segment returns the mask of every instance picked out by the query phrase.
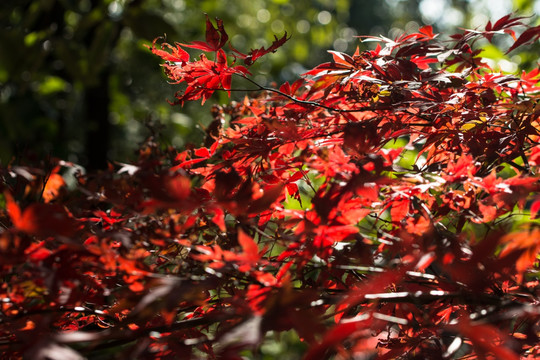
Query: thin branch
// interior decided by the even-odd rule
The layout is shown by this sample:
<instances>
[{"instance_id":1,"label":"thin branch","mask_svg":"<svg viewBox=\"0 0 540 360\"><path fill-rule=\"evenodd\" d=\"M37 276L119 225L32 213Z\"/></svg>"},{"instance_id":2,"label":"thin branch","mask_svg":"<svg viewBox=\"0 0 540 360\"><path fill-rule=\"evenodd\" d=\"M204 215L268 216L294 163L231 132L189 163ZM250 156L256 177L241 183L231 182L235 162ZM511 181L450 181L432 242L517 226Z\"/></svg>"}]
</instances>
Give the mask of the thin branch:
<instances>
[{"instance_id":1,"label":"thin branch","mask_svg":"<svg viewBox=\"0 0 540 360\"><path fill-rule=\"evenodd\" d=\"M23 311L14 316L5 317L0 319L0 323L12 321L18 319L44 314L59 313L78 313L88 315L95 315L96 317L103 318L110 320L118 324L118 319L102 311L98 310L94 310L81 307L66 307L64 308L53 308L45 309L30 311Z\"/></svg>"},{"instance_id":2,"label":"thin branch","mask_svg":"<svg viewBox=\"0 0 540 360\"><path fill-rule=\"evenodd\" d=\"M529 173L530 171L531 170L526 167L522 166L518 164L513 161L508 161L508 164L526 173Z\"/></svg>"},{"instance_id":3,"label":"thin branch","mask_svg":"<svg viewBox=\"0 0 540 360\"><path fill-rule=\"evenodd\" d=\"M271 92L278 94L296 103L311 106L318 107L334 112L342 113L357 112L371 111L378 110L383 110L385 109L370 107L364 107L357 109L340 109L329 106L316 102L312 101L302 100L290 95L283 92L277 89L263 86L251 79L245 76L236 74L241 78L245 79L256 86L260 90Z\"/></svg>"},{"instance_id":4,"label":"thin branch","mask_svg":"<svg viewBox=\"0 0 540 360\"><path fill-rule=\"evenodd\" d=\"M164 332L171 332L179 330L189 329L203 325L209 325L234 318L236 315L225 315L217 316L214 318L199 318L183 320L174 323L170 325L164 325L133 330L123 330L114 332L109 329L99 332L86 332L80 331L55 335L55 340L64 344L87 342L90 344L87 352L92 352L105 349L117 347L134 341L153 332L161 333ZM96 341L108 341L95 345Z\"/></svg>"}]
</instances>

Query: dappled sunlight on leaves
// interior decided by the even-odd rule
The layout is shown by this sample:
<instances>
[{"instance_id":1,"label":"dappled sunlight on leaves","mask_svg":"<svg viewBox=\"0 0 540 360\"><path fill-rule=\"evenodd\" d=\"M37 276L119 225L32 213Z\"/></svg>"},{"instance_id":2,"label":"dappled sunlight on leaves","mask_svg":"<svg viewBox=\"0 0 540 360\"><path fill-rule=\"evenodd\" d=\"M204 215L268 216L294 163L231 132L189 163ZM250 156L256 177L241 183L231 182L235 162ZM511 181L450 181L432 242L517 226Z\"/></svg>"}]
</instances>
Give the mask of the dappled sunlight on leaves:
<instances>
[{"instance_id":1,"label":"dappled sunlight on leaves","mask_svg":"<svg viewBox=\"0 0 540 360\"><path fill-rule=\"evenodd\" d=\"M0 287L0 351L7 356L55 355L98 357L105 351L126 351L142 358L186 358L235 359L263 348L272 334L290 332L305 344L305 358L449 358L456 357L517 359L538 353L538 251L539 170L538 73L510 75L495 72L482 58L476 41L510 35L509 51L538 37L536 29L523 24L524 18L507 16L481 30L465 30L442 42L430 26L394 38L376 37L379 47L350 55L331 50L332 60L304 73L299 81L266 88L249 77L253 61L278 49L288 40L287 33L269 45L246 53L229 46L223 21L206 19L206 40L172 45L153 43L149 50L164 61L165 74L183 90L176 94L178 105L190 101L207 101L214 93L235 91L233 77L253 86L244 100L212 108L216 123L203 143L178 151L148 139L134 164L111 163L108 169L94 174L76 173L69 186L64 177L76 165L52 160L46 170L10 165L1 169L0 258L3 283ZM208 53L192 59L184 47ZM524 32L513 37L515 27Z\"/></svg>"}]
</instances>

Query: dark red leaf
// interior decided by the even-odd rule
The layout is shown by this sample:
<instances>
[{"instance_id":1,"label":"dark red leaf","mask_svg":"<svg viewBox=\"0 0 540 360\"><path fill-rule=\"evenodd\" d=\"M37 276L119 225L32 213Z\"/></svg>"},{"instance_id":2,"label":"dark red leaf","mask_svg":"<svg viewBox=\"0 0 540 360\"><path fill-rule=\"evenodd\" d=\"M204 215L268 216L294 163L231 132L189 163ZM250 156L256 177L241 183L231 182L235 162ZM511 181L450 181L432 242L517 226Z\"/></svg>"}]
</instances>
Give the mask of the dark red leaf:
<instances>
[{"instance_id":1,"label":"dark red leaf","mask_svg":"<svg viewBox=\"0 0 540 360\"><path fill-rule=\"evenodd\" d=\"M194 41L189 44L182 44L184 46L201 50L207 52L217 51L225 45L228 40L228 36L223 26L223 21L216 18L217 28L212 24L208 15L206 15L206 42Z\"/></svg>"},{"instance_id":2,"label":"dark red leaf","mask_svg":"<svg viewBox=\"0 0 540 360\"><path fill-rule=\"evenodd\" d=\"M67 212L65 208L59 205L34 203L25 208L20 217L11 217L16 229L31 235L42 236L58 236L69 237L75 234L81 226L76 219L75 219Z\"/></svg>"},{"instance_id":3,"label":"dark red leaf","mask_svg":"<svg viewBox=\"0 0 540 360\"><path fill-rule=\"evenodd\" d=\"M514 43L506 52L507 54L518 47L530 42L536 41L540 36L540 26L536 26L538 27L529 28L524 31Z\"/></svg>"},{"instance_id":4,"label":"dark red leaf","mask_svg":"<svg viewBox=\"0 0 540 360\"><path fill-rule=\"evenodd\" d=\"M360 330L369 329L372 323L372 317L368 316L359 316L359 320L352 319L342 322L334 327L325 334L321 342L310 348L304 358L304 360L316 360L326 358L326 352L333 347L342 344L344 340L354 335Z\"/></svg>"},{"instance_id":5,"label":"dark red leaf","mask_svg":"<svg viewBox=\"0 0 540 360\"><path fill-rule=\"evenodd\" d=\"M237 57L243 59L246 65L251 65L259 58L271 52L275 52L280 47L291 38L287 38L287 32L279 39L275 35L275 39L269 48L267 50L263 47L253 50L248 54L244 54L235 49L231 45L231 48Z\"/></svg>"}]
</instances>

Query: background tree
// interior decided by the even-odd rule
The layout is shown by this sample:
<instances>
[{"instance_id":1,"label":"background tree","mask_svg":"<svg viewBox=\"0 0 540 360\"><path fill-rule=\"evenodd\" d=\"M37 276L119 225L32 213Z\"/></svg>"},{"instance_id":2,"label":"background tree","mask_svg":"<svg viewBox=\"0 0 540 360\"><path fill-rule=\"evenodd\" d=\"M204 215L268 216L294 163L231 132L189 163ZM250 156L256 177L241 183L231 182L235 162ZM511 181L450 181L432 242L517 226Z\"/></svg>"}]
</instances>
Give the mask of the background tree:
<instances>
[{"instance_id":1,"label":"background tree","mask_svg":"<svg viewBox=\"0 0 540 360\"><path fill-rule=\"evenodd\" d=\"M205 11L227 19L231 27L250 30L230 40L237 46L261 46L270 31L285 32L285 27L295 29L298 11L303 8L308 19L301 23L297 46L289 54L295 54L292 59L305 60L308 56L308 42L317 48L330 43L337 28L336 11L342 15L346 10L347 2L336 3L342 8L315 3L291 5L261 1L240 1L227 5L223 2L207 1L99 1L6 1L1 4L2 37L3 115L2 127L7 141L3 143L2 158L7 162L13 154L31 153L61 156L80 155L71 159L95 168L104 167L108 152L112 158L127 156L126 150L134 151L134 144L141 142L143 122L150 120L175 126L175 144L195 133L194 125L201 120L178 115L170 121L171 111L164 105L160 105L170 92L152 68L151 56L142 43L149 43L158 33L172 38L191 37L202 31L195 23ZM285 65L286 54L276 57L274 71L279 72ZM323 23L313 24L313 18L327 7L332 13L326 10L321 18ZM156 92L142 96L142 88L152 87ZM270 67L266 62L260 74L268 74Z\"/></svg>"}]
</instances>

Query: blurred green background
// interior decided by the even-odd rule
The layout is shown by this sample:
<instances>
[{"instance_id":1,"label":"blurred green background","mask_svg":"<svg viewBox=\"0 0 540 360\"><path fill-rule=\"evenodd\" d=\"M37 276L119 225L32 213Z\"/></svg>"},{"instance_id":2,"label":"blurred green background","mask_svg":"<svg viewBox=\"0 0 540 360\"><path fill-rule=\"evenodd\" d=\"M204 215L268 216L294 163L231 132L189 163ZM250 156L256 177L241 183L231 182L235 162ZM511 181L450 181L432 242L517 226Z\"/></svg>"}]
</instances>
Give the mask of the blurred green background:
<instances>
[{"instance_id":1,"label":"blurred green background","mask_svg":"<svg viewBox=\"0 0 540 360\"><path fill-rule=\"evenodd\" d=\"M293 36L278 52L260 59L253 70L255 80L262 84L292 80L307 69L329 58L326 49L353 52L360 43L356 35L381 35L395 37L402 31L414 31L423 24L433 24L437 31L449 32L461 27L472 28L482 26L490 19L497 19L513 10L529 16L540 11L540 0L491 0L487 1L449 0L295 0L61 0L1 0L0 5L0 159L2 165L24 159L31 161L51 157L59 157L93 169L104 168L108 161L129 161L140 143L156 129L160 129L159 141L166 145L181 147L191 142L198 143L204 136L204 128L211 120L209 108L213 102L227 102L225 94L216 95L202 109L199 103L187 104L184 108L170 106L166 100L171 99L177 88L167 83L159 65L159 59L151 54L145 46L156 37L165 35L169 42L187 42L204 39L205 22L204 13L223 19L233 45L241 51L270 44L274 34L281 35L286 31ZM537 57L532 53L506 57L492 47L489 54L504 71L515 71L520 66L535 66Z\"/></svg>"}]
</instances>

